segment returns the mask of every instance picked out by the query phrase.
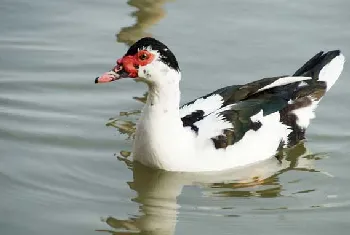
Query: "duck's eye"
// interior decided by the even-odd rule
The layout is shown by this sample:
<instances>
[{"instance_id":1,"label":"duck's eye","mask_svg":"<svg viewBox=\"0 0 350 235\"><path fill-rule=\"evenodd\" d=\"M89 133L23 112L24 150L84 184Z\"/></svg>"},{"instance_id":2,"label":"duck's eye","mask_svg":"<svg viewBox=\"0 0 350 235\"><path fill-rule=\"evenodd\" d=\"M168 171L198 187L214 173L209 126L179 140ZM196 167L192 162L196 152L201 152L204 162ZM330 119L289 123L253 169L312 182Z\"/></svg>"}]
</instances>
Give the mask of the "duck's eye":
<instances>
[{"instance_id":1,"label":"duck's eye","mask_svg":"<svg viewBox=\"0 0 350 235\"><path fill-rule=\"evenodd\" d=\"M140 60L145 60L149 57L148 56L146 53L142 53L139 57Z\"/></svg>"}]
</instances>

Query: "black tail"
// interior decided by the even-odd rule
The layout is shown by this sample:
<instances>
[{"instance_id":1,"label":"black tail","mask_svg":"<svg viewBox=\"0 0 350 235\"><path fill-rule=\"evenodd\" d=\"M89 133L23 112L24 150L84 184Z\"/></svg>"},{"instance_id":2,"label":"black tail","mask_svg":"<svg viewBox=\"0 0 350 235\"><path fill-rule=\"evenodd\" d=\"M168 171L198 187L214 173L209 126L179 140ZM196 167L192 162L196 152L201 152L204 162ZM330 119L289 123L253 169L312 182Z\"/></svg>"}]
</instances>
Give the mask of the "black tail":
<instances>
[{"instance_id":1,"label":"black tail","mask_svg":"<svg viewBox=\"0 0 350 235\"><path fill-rule=\"evenodd\" d=\"M325 82L328 90L334 83L338 78L343 68L344 58L341 54L340 50L335 50L324 53L323 50L317 54L308 61L299 69L292 76L301 76L310 77L314 78L309 82L321 81ZM320 73L325 69L325 72ZM322 75L327 75L323 77ZM321 73L321 77L320 76Z\"/></svg>"}]
</instances>

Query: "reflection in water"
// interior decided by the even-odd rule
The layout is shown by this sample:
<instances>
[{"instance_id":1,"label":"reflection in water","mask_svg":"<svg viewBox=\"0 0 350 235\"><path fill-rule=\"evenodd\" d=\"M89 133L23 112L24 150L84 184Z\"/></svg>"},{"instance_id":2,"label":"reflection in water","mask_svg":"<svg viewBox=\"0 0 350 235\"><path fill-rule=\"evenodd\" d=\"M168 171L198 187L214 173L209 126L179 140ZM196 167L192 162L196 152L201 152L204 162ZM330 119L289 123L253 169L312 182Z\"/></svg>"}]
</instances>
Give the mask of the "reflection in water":
<instances>
[{"instance_id":1,"label":"reflection in water","mask_svg":"<svg viewBox=\"0 0 350 235\"><path fill-rule=\"evenodd\" d=\"M129 0L128 5L138 8L131 15L136 18L136 23L129 27L125 27L121 29L119 33L116 33L117 41L124 43L130 46L139 39L146 36L151 36L146 30L150 28L151 26L156 24L159 21L165 16L165 12L163 8L164 3L170 0Z\"/></svg>"},{"instance_id":2,"label":"reflection in water","mask_svg":"<svg viewBox=\"0 0 350 235\"><path fill-rule=\"evenodd\" d=\"M132 200L139 203L140 216L132 217L126 220L120 220L109 216L104 222L117 231L107 231L116 234L133 234L137 233L144 234L158 234L160 235L173 234L176 223L178 206L176 200L177 196L181 193L183 183L181 183L182 177L176 177L177 173L173 174L160 170L156 170L148 168L140 164L134 163L133 166L133 181L129 183L130 188L137 192L137 196Z\"/></svg>"},{"instance_id":3,"label":"reflection in water","mask_svg":"<svg viewBox=\"0 0 350 235\"><path fill-rule=\"evenodd\" d=\"M128 137L128 139L133 139L136 128L136 126L135 122L137 122L138 118L138 114L142 113L141 112L140 110L134 110L132 111L122 112L121 111L117 117L110 118L109 122L107 122L106 126L111 126L117 128L120 133L122 134L126 134ZM147 92L146 92L140 97L134 97L132 98L140 102L145 103L147 98ZM136 119L133 121L129 119L134 117ZM126 154L120 154L123 156Z\"/></svg>"},{"instance_id":4,"label":"reflection in water","mask_svg":"<svg viewBox=\"0 0 350 235\"><path fill-rule=\"evenodd\" d=\"M292 148L287 150L283 154L283 159L281 160L280 169L274 168L275 172L269 172L273 175L268 176L268 172L259 172L261 176L254 176L250 178L250 182L239 183L235 182L231 183L215 183L210 187L221 189L223 190L213 193L217 196L236 197L248 197L255 196L267 198L276 197L280 196L283 188L279 180L279 175L291 170L297 171L320 172L313 168L313 161L321 159L321 155L315 154L308 154L303 142L302 142ZM310 192L314 190L312 190L305 190ZM229 188L231 190L226 190Z\"/></svg>"}]
</instances>

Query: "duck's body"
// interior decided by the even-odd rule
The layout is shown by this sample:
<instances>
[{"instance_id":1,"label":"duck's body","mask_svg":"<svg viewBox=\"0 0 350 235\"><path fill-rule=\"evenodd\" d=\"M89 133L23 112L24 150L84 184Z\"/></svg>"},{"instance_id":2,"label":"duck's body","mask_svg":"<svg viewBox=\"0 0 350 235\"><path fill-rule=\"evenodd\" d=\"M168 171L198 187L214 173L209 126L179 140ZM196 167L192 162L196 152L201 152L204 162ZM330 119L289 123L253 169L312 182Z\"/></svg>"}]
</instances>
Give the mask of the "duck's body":
<instances>
[{"instance_id":1,"label":"duck's body","mask_svg":"<svg viewBox=\"0 0 350 235\"><path fill-rule=\"evenodd\" d=\"M293 145L304 138L305 130L314 116L314 110L322 97L338 78L342 70L345 59L340 51L320 52L311 59L292 76L284 76L262 79L245 85L229 86L202 97L180 107L180 98L179 83L181 79L181 74L176 59L167 47L154 39L144 38L131 47L127 53L112 72L99 78L102 82L119 79L121 72L127 72L130 77L138 77L144 79L149 87L149 94L136 129L133 151L134 160L149 166L171 171L188 171L192 172L207 171L218 171L247 165L273 157L280 150ZM144 63L139 55L145 51L153 54L148 55L150 63ZM133 65L138 62L137 76L129 63L133 59Z\"/></svg>"}]
</instances>

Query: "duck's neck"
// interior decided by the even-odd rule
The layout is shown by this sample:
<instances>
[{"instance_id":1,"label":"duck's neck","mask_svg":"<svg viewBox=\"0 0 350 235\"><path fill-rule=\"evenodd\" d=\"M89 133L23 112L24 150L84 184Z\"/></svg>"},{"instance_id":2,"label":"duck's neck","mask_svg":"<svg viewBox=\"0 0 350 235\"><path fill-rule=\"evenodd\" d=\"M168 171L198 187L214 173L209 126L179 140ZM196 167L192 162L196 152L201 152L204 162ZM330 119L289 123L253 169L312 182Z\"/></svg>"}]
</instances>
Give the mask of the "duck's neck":
<instances>
[{"instance_id":1,"label":"duck's neck","mask_svg":"<svg viewBox=\"0 0 350 235\"><path fill-rule=\"evenodd\" d=\"M179 111L180 97L179 82L174 82L166 84L158 85L150 85L149 88L147 100L145 110L151 112L155 115L170 115L175 116L179 118Z\"/></svg>"},{"instance_id":2,"label":"duck's neck","mask_svg":"<svg viewBox=\"0 0 350 235\"><path fill-rule=\"evenodd\" d=\"M168 77L164 77L161 84L150 84L148 97L136 130L133 150L134 148L134 158L142 163L150 166L154 166L158 168L164 168L172 155L181 150L170 142L174 141L182 146L185 146L181 142L184 136L184 130L179 111L180 96L179 85L180 77L175 77L172 79ZM169 75L173 76L180 76L180 73L177 72Z\"/></svg>"}]
</instances>

